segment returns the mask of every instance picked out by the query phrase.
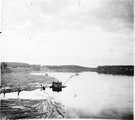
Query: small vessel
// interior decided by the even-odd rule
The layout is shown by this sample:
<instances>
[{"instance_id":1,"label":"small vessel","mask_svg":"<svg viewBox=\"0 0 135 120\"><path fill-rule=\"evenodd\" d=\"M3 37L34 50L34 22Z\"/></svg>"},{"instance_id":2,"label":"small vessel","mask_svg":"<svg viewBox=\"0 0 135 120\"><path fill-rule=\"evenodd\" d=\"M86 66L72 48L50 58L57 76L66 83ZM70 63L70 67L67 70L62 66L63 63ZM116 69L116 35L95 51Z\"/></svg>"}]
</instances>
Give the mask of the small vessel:
<instances>
[{"instance_id":1,"label":"small vessel","mask_svg":"<svg viewBox=\"0 0 135 120\"><path fill-rule=\"evenodd\" d=\"M60 81L56 82L52 82L52 86L49 87L53 89L51 90L54 91L59 92L63 90L61 89L67 87L68 86L64 86L63 87L62 82L58 82Z\"/></svg>"},{"instance_id":2,"label":"small vessel","mask_svg":"<svg viewBox=\"0 0 135 120\"><path fill-rule=\"evenodd\" d=\"M45 72L45 76L48 76L47 72L46 74Z\"/></svg>"},{"instance_id":3,"label":"small vessel","mask_svg":"<svg viewBox=\"0 0 135 120\"><path fill-rule=\"evenodd\" d=\"M79 74L80 73L76 73L77 77Z\"/></svg>"}]
</instances>

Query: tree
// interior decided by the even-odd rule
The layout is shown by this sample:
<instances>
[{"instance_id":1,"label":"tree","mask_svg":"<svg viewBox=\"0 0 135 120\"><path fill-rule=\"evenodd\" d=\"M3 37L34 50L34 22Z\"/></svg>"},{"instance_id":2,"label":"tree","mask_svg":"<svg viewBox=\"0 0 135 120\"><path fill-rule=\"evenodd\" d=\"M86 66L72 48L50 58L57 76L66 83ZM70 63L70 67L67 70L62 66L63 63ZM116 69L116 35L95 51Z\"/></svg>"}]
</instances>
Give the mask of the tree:
<instances>
[{"instance_id":1,"label":"tree","mask_svg":"<svg viewBox=\"0 0 135 120\"><path fill-rule=\"evenodd\" d=\"M1 71L2 75L4 73L9 73L10 71L8 67L6 66L8 66L5 62L1 62Z\"/></svg>"}]
</instances>

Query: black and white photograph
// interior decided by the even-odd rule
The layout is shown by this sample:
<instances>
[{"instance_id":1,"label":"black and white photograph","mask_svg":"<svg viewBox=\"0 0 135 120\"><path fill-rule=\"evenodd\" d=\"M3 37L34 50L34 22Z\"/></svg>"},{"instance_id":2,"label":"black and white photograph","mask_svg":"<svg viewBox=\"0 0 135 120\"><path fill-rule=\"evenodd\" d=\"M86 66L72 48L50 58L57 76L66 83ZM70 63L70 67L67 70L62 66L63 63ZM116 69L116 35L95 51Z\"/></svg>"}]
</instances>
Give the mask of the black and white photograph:
<instances>
[{"instance_id":1,"label":"black and white photograph","mask_svg":"<svg viewBox=\"0 0 135 120\"><path fill-rule=\"evenodd\" d=\"M0 44L1 75L0 80L0 117L2 120L27 119L109 119L130 120L134 119L134 61L134 0L0 0L0 35L1 39Z\"/></svg>"}]
</instances>

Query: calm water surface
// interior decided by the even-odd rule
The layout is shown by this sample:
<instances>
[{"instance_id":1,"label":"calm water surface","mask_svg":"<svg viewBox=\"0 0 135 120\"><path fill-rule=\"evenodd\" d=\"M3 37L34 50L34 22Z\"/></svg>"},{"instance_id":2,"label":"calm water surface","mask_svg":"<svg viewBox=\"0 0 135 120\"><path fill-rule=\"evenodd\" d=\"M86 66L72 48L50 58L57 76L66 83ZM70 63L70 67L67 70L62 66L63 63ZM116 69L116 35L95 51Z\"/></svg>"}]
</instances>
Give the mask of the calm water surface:
<instances>
[{"instance_id":1,"label":"calm water surface","mask_svg":"<svg viewBox=\"0 0 135 120\"><path fill-rule=\"evenodd\" d=\"M102 118L121 118L121 116L129 115L133 113L133 77L131 76L124 76L112 75L100 74L93 72L84 72L79 74L79 76L72 77L66 84L67 88L64 88L61 93L60 91L59 93L55 92L54 93L48 88L47 87L46 92L53 96L64 104L66 108L66 117L69 118L84 118L88 117L89 118L93 117ZM43 99L48 96L44 93L45 92L38 90L37 90L29 92L25 91L21 92L19 98L26 98L26 96L28 96L27 98L35 99ZM74 73L48 73L48 75L56 78L60 81L64 82L72 75L74 75ZM17 97L17 93L10 93L4 98L12 98ZM41 73L33 73L31 74L43 75L45 75Z\"/></svg>"}]
</instances>

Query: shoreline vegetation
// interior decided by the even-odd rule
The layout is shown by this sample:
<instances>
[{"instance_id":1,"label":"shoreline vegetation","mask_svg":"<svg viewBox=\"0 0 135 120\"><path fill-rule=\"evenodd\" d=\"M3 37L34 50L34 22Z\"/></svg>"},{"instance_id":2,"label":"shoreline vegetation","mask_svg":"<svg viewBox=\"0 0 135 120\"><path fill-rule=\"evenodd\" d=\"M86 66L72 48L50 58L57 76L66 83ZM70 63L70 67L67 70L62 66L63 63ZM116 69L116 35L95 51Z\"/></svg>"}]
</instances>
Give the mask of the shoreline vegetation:
<instances>
[{"instance_id":1,"label":"shoreline vegetation","mask_svg":"<svg viewBox=\"0 0 135 120\"><path fill-rule=\"evenodd\" d=\"M123 75L135 76L134 75L134 65L111 65L99 66L94 68L90 67L86 67L75 65L46 65L40 66L42 65L36 64L32 65L27 63L11 62L1 62L1 71L2 75L4 73L16 72L14 73L19 72L29 73L33 71L40 72L71 72L72 74L72 72L76 73L89 71L87 72L96 72L102 74L100 73L106 74Z\"/></svg>"}]
</instances>

